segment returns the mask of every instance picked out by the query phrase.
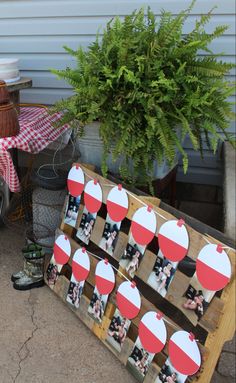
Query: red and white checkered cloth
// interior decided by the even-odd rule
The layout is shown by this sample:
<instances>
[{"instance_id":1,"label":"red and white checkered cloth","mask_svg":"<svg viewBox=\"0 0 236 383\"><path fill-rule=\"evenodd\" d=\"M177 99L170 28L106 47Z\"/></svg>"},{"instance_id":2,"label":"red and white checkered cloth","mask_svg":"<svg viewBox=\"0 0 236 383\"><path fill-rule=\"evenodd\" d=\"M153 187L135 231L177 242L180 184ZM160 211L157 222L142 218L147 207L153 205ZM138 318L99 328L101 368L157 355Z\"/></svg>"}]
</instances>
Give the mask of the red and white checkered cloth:
<instances>
[{"instance_id":1,"label":"red and white checkered cloth","mask_svg":"<svg viewBox=\"0 0 236 383\"><path fill-rule=\"evenodd\" d=\"M61 136L69 127L67 124L60 128L56 128L51 124L61 118L61 114L57 113L52 116L48 114L47 109L36 107L22 107L20 110L19 120L20 126L20 131L18 135L13 137L0 138L0 175L8 185L11 192L16 192L20 191L20 184L18 176L12 160L11 154L8 151L8 149L15 148L28 152L36 154L43 150L51 143Z\"/></svg>"}]
</instances>

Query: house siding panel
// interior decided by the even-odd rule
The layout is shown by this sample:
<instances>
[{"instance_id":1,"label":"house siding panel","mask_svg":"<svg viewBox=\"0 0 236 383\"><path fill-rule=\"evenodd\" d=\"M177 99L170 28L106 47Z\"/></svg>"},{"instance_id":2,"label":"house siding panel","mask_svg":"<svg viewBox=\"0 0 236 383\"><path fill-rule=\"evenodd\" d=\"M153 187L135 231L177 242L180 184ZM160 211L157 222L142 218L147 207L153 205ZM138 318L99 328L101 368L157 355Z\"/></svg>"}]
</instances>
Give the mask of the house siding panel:
<instances>
[{"instance_id":1,"label":"house siding panel","mask_svg":"<svg viewBox=\"0 0 236 383\"><path fill-rule=\"evenodd\" d=\"M67 45L74 49L79 45L86 47L92 42L98 29L101 35L106 22L113 16L118 15L123 16L142 6L150 6L158 17L162 8L169 10L176 14L182 9L189 5L191 1L181 0L162 0L158 1L120 0L113 1L93 0L82 1L78 0L9 0L0 2L0 57L20 57L20 68L22 75L31 77L33 81L33 89L29 89L22 92L22 101L51 104L60 99L65 98L72 94L69 87L64 81L58 80L50 72L50 68L62 69L69 65L75 65L74 61L63 51L63 45ZM188 33L198 15L207 12L217 4L213 18L206 30L210 33L218 24L227 24L229 27L224 36L212 43L211 48L215 53L224 52L224 59L229 62L235 61L235 0L198 0L191 16L185 26L184 33ZM188 139L185 144L190 156L190 165L188 174L184 176L180 163L179 180L190 182L198 182L218 184L222 182L222 165L220 155L221 151L220 147L215 156L210 152L205 143L203 147L206 158L202 161L199 155L193 151L191 144ZM227 76L229 80L235 80L235 69ZM231 131L235 132L235 124L231 123ZM235 97L231 97L230 101L235 101Z\"/></svg>"}]
</instances>

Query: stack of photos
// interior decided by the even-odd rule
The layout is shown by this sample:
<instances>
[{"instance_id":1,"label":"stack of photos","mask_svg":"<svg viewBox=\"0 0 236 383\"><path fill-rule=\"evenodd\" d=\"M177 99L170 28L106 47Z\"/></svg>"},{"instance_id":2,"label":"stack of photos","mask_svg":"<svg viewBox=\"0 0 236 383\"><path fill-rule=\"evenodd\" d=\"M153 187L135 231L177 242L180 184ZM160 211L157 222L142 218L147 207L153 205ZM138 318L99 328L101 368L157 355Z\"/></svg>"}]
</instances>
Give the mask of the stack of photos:
<instances>
[{"instance_id":1,"label":"stack of photos","mask_svg":"<svg viewBox=\"0 0 236 383\"><path fill-rule=\"evenodd\" d=\"M57 280L60 273L59 274L58 266L57 264L50 262L47 269L46 274L46 276L48 283L49 286L52 287L54 286Z\"/></svg>"},{"instance_id":2,"label":"stack of photos","mask_svg":"<svg viewBox=\"0 0 236 383\"><path fill-rule=\"evenodd\" d=\"M68 291L66 299L66 301L72 305L77 309L79 308L81 298L85 281L81 281L81 282L76 281L72 273L72 275Z\"/></svg>"},{"instance_id":3,"label":"stack of photos","mask_svg":"<svg viewBox=\"0 0 236 383\"><path fill-rule=\"evenodd\" d=\"M145 250L145 248L147 247L136 244L131 234L129 240L129 241L125 250L121 257L121 259L119 263L122 269L123 268L128 273L131 278L134 278L134 274L138 269L140 265L140 263L143 257Z\"/></svg>"},{"instance_id":4,"label":"stack of photos","mask_svg":"<svg viewBox=\"0 0 236 383\"><path fill-rule=\"evenodd\" d=\"M88 211L84 206L84 208L81 220L80 225L75 236L87 245L89 244L90 239L95 223L97 215L97 213L92 214L88 212Z\"/></svg>"},{"instance_id":5,"label":"stack of photos","mask_svg":"<svg viewBox=\"0 0 236 383\"><path fill-rule=\"evenodd\" d=\"M121 222L116 222L111 219L107 213L107 215L103 233L102 238L100 242L99 247L105 251L110 255L113 256L115 248L118 238L119 231L121 226Z\"/></svg>"},{"instance_id":6,"label":"stack of photos","mask_svg":"<svg viewBox=\"0 0 236 383\"><path fill-rule=\"evenodd\" d=\"M95 288L92 297L92 298L89 305L88 310L89 315L97 322L100 323L102 322L103 315L104 315L109 295L104 295L100 294L96 287Z\"/></svg>"},{"instance_id":7,"label":"stack of photos","mask_svg":"<svg viewBox=\"0 0 236 383\"><path fill-rule=\"evenodd\" d=\"M143 382L144 379L147 373L149 367L153 359L155 354L149 353L144 349L140 341L139 336L136 341L133 349L128 359L127 363L127 367L129 370L139 382Z\"/></svg>"},{"instance_id":8,"label":"stack of photos","mask_svg":"<svg viewBox=\"0 0 236 383\"><path fill-rule=\"evenodd\" d=\"M165 258L160 250L159 250L155 264L153 269L148 279L147 283L154 289L162 296L165 297L167 293L169 287L174 277L175 272L178 264L178 262L174 262L170 261Z\"/></svg>"},{"instance_id":9,"label":"stack of photos","mask_svg":"<svg viewBox=\"0 0 236 383\"><path fill-rule=\"evenodd\" d=\"M64 222L66 224L72 226L70 227L75 227L76 225L77 220L78 216L79 207L81 199L81 196L77 197L74 197L69 194L65 213Z\"/></svg>"},{"instance_id":10,"label":"stack of photos","mask_svg":"<svg viewBox=\"0 0 236 383\"><path fill-rule=\"evenodd\" d=\"M119 352L121 352L121 349L124 342L126 338L131 322L129 319L123 317L118 309L117 308L112 319L108 330L108 334L107 341L113 348Z\"/></svg>"},{"instance_id":11,"label":"stack of photos","mask_svg":"<svg viewBox=\"0 0 236 383\"><path fill-rule=\"evenodd\" d=\"M186 380L188 376L182 374L176 371L171 363L169 358L168 358L162 368L156 380L155 379L155 383L184 383Z\"/></svg>"},{"instance_id":12,"label":"stack of photos","mask_svg":"<svg viewBox=\"0 0 236 383\"><path fill-rule=\"evenodd\" d=\"M190 281L190 283L184 295L181 299L179 304L176 305L179 307L193 324L196 325L197 323L202 317L206 311L211 301L215 294L214 291L207 290L203 288L197 278L196 273L195 273Z\"/></svg>"}]
</instances>

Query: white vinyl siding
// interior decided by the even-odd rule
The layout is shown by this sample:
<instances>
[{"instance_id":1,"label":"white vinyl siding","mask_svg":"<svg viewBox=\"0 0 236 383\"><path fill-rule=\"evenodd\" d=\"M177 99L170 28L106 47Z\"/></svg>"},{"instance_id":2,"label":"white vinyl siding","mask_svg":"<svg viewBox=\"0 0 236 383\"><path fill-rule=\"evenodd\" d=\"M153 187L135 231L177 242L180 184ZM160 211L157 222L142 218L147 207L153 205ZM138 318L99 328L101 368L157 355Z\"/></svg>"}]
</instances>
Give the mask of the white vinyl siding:
<instances>
[{"instance_id":1,"label":"white vinyl siding","mask_svg":"<svg viewBox=\"0 0 236 383\"><path fill-rule=\"evenodd\" d=\"M22 91L21 101L48 104L52 104L59 99L68 97L71 93L69 86L50 73L50 68L62 69L69 65L74 65L72 59L64 52L63 44L75 48L81 45L85 47L94 40L97 30L101 34L107 22L115 15L123 16L142 6L150 6L158 17L162 8L176 14L181 10L188 7L190 0L160 0L155 1L123 0L89 0L85 1L75 0L9 0L0 2L0 57L19 57L21 75L33 78L33 88ZM224 36L212 43L211 49L216 53L224 52L224 61L235 62L235 0L198 0L190 17L186 22L184 33L188 33L191 29L196 18L201 14L207 12L216 5L213 18L207 28L209 33L218 25L227 24L229 27ZM188 174L184 176L180 164L178 179L187 182L198 182L220 184L222 180L222 164L220 150L215 156L204 146L205 160L201 160L199 154L194 152L187 140L186 147L190 155L190 166ZM227 79L235 80L235 70L232 70ZM233 122L230 131L235 129ZM235 97L231 97L231 101L235 101Z\"/></svg>"}]
</instances>

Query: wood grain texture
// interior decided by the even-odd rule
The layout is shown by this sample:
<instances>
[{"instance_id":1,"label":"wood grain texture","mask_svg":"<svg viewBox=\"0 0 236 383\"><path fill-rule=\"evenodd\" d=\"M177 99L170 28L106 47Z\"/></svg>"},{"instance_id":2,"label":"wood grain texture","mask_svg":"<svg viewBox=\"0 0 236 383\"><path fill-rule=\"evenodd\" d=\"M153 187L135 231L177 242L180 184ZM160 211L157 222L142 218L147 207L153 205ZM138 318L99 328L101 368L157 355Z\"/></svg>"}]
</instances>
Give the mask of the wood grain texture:
<instances>
[{"instance_id":1,"label":"wood grain texture","mask_svg":"<svg viewBox=\"0 0 236 383\"><path fill-rule=\"evenodd\" d=\"M227 250L232 266L232 279L221 295L214 296L208 308L198 323L194 314L182 309L184 295L190 283L197 288L194 284L194 278L183 273L181 268L176 270L173 280L164 298L147 284L148 278L154 266L157 253L151 248L147 249L135 277L136 282L141 294L141 310L137 317L133 319L126 338L122 348L122 352L118 352L107 340L108 329L116 309L116 292L120 285L125 279L120 273L116 271L116 286L109 296L109 300L101 323L96 323L88 313L88 307L95 287L95 268L99 261L93 254L97 254L103 258L107 255L98 247L105 223L104 212L98 214L90 243L86 248L90 257L91 269L88 277L85 283L79 309L76 309L66 301L71 271L72 258L75 250L85 245L73 239L76 229L62 223L56 235L66 233L70 241L72 250L70 259L67 265L62 268L62 275L58 279L53 290L67 305L116 356L126 366L138 334L138 326L143 315L149 311L162 311L166 322L168 340L174 332L183 329L195 332L200 340L199 345L202 361L201 369L196 375L187 380L192 382L209 383L224 342L234 336L235 326L234 316L235 310L235 250ZM129 225L134 212L145 203L153 202L153 210L167 219L176 219L173 215L160 208L160 201L141 197L134 196L129 194L129 210L127 214L126 227L121 229L114 257L108 256L109 261L118 268L118 262L127 244ZM188 254L189 259L195 260L201 248L206 245L208 239L212 243L220 243L215 238L208 236L203 237L201 233L187 225L190 241L190 246ZM154 383L160 370L168 356L168 341L161 353L156 354L145 378L144 383ZM98 179L101 184L110 184L110 182L86 167L82 167L86 173L86 181L92 177ZM81 204L77 224L79 226L84 204ZM110 187L103 194L103 203L105 204ZM165 220L158 216L158 231L160 226ZM203 332L206 336L200 337ZM116 184L111 182L112 186Z\"/></svg>"},{"instance_id":2,"label":"wood grain texture","mask_svg":"<svg viewBox=\"0 0 236 383\"><path fill-rule=\"evenodd\" d=\"M28 88L32 87L32 80L29 78L21 77L20 80L16 81L17 82L7 84L7 87L10 93L13 92Z\"/></svg>"}]
</instances>

